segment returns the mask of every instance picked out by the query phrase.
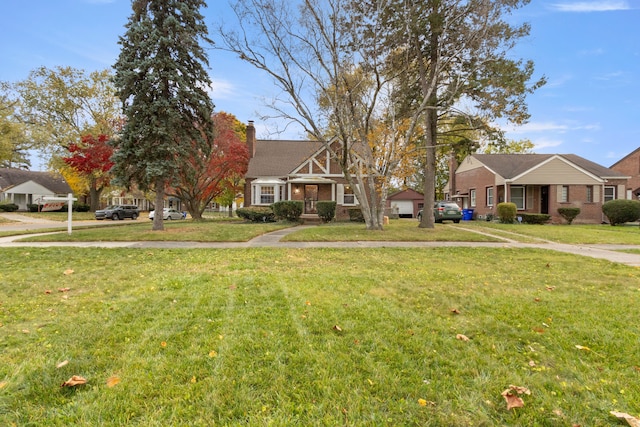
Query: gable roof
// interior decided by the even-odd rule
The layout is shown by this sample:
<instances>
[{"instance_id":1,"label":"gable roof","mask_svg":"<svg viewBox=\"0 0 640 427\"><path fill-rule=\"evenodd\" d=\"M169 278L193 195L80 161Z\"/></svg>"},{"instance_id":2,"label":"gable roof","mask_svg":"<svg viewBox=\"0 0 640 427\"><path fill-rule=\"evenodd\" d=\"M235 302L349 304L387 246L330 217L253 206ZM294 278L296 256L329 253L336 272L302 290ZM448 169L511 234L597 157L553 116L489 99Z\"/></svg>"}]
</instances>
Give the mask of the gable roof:
<instances>
[{"instance_id":1,"label":"gable roof","mask_svg":"<svg viewBox=\"0 0 640 427\"><path fill-rule=\"evenodd\" d=\"M413 189L409 188L404 190L396 192L386 198L389 200L420 200L424 199L424 194L421 193Z\"/></svg>"},{"instance_id":2,"label":"gable roof","mask_svg":"<svg viewBox=\"0 0 640 427\"><path fill-rule=\"evenodd\" d=\"M319 141L270 140L257 140L255 146L255 155L250 159L247 172L246 177L250 178L267 177L280 177L285 176L291 173L302 163L323 147L323 143Z\"/></svg>"},{"instance_id":3,"label":"gable roof","mask_svg":"<svg viewBox=\"0 0 640 427\"><path fill-rule=\"evenodd\" d=\"M519 176L527 172L545 162L555 157L562 159L570 163L587 172L600 178L629 178L624 174L603 166L574 154L474 154L473 157L475 158L496 174L501 176L506 179L511 179Z\"/></svg>"},{"instance_id":4,"label":"gable roof","mask_svg":"<svg viewBox=\"0 0 640 427\"><path fill-rule=\"evenodd\" d=\"M72 191L65 179L61 175L51 172L30 171L26 170L11 168L0 168L0 191L30 181L32 181L44 187L55 194L64 194L71 193Z\"/></svg>"},{"instance_id":5,"label":"gable roof","mask_svg":"<svg viewBox=\"0 0 640 427\"><path fill-rule=\"evenodd\" d=\"M628 158L638 155L639 150L640 152L640 146L633 151L614 163L614 164L609 167L612 168Z\"/></svg>"}]
</instances>

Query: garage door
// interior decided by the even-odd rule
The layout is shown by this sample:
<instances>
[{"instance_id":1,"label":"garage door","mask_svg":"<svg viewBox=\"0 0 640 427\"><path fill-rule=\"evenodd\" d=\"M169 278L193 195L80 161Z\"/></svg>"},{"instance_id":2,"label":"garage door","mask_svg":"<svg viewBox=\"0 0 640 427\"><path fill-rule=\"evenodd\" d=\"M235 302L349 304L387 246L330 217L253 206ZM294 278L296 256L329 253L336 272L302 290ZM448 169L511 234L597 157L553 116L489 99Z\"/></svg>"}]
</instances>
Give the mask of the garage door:
<instances>
[{"instance_id":1,"label":"garage door","mask_svg":"<svg viewBox=\"0 0 640 427\"><path fill-rule=\"evenodd\" d=\"M397 207L399 211L399 215L402 217L413 217L414 212L413 211L413 201L392 201L391 206L395 206Z\"/></svg>"}]
</instances>

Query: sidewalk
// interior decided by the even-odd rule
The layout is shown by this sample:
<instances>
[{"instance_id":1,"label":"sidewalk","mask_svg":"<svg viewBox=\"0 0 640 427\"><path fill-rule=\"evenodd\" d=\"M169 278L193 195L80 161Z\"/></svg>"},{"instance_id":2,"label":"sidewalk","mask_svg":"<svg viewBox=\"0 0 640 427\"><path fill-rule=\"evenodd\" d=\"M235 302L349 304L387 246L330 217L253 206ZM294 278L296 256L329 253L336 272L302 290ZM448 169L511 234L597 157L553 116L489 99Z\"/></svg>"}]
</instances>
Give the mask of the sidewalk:
<instances>
[{"instance_id":1,"label":"sidewalk","mask_svg":"<svg viewBox=\"0 0 640 427\"><path fill-rule=\"evenodd\" d=\"M598 245L574 245L557 243L546 241L542 243L522 243L500 236L493 235L489 233L476 231L503 240L499 242L412 242L378 241L334 242L281 242L282 238L288 234L310 226L299 226L279 230L259 236L247 242L189 242L175 241L117 242L113 241L89 242L18 242L27 235L0 237L0 247L79 247L88 248L93 247L104 248L175 249L221 249L267 247L308 249L309 248L419 248L452 247L503 248L531 248L556 251L605 260L630 266L640 267L640 254L634 254L616 251L616 249L640 248L640 246ZM7 230L10 225L0 226L0 230ZM44 235L48 233L35 233L28 236ZM53 225L49 221L45 226L49 228ZM65 223L52 222L60 226ZM29 231L35 227L28 227ZM28 224L32 226L41 224Z\"/></svg>"}]
</instances>

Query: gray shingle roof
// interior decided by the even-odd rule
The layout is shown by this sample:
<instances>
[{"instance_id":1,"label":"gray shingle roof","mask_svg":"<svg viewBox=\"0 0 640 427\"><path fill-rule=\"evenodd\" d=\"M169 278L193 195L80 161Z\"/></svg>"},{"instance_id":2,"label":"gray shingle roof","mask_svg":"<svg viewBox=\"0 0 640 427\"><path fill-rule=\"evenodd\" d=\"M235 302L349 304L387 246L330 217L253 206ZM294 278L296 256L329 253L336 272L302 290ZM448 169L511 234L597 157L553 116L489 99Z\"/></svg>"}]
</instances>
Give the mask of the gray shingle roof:
<instances>
[{"instance_id":1,"label":"gray shingle roof","mask_svg":"<svg viewBox=\"0 0 640 427\"><path fill-rule=\"evenodd\" d=\"M554 156L559 156L592 174L602 178L624 178L626 175L583 158L574 154L473 154L475 158L499 175L506 179L510 179L528 171L539 164Z\"/></svg>"},{"instance_id":2,"label":"gray shingle roof","mask_svg":"<svg viewBox=\"0 0 640 427\"><path fill-rule=\"evenodd\" d=\"M30 171L26 170L11 168L0 168L0 191L29 181L32 181L50 190L55 194L64 194L71 193L72 191L65 179L61 175L51 172Z\"/></svg>"},{"instance_id":3,"label":"gray shingle roof","mask_svg":"<svg viewBox=\"0 0 640 427\"><path fill-rule=\"evenodd\" d=\"M318 141L267 140L257 140L255 147L255 156L249 162L248 170L246 174L247 178L270 177L283 177L289 174L302 163L311 156L324 145Z\"/></svg>"}]
</instances>

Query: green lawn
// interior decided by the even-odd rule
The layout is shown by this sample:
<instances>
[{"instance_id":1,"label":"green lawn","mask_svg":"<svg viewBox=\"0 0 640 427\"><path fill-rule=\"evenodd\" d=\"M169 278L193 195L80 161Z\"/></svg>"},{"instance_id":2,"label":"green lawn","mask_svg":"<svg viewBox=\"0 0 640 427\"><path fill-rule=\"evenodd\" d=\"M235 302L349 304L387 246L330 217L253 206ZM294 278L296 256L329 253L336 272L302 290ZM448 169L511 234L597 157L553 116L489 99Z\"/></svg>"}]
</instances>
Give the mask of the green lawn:
<instances>
[{"instance_id":1,"label":"green lawn","mask_svg":"<svg viewBox=\"0 0 640 427\"><path fill-rule=\"evenodd\" d=\"M325 224L301 230L284 237L282 241L466 241L489 242L502 241L500 239L466 231L456 224L452 227L453 223L436 224L434 229L418 228L418 222L414 220L393 220L380 231L367 231L365 225L361 223L337 223Z\"/></svg>"},{"instance_id":2,"label":"green lawn","mask_svg":"<svg viewBox=\"0 0 640 427\"><path fill-rule=\"evenodd\" d=\"M451 248L417 249L304 249L156 250L77 248L3 248L0 295L0 425L66 426L125 425L152 426L180 425L423 426L502 425L619 426L609 413L612 409L640 415L640 317L637 312L640 295L640 269L561 253L539 250ZM532 395L523 395L524 407L507 411L501 392L511 385L527 387ZM59 386L73 375L83 376L89 383L71 389ZM469 338L468 342L455 338L460 333Z\"/></svg>"},{"instance_id":3,"label":"green lawn","mask_svg":"<svg viewBox=\"0 0 640 427\"><path fill-rule=\"evenodd\" d=\"M516 240L520 240L517 235L532 237L556 242L572 244L632 244L640 245L640 228L636 225L625 225L613 226L604 224L592 225L541 225L519 224L502 224L494 222L471 221L464 224L465 226L497 231L505 233L504 236Z\"/></svg>"}]
</instances>

